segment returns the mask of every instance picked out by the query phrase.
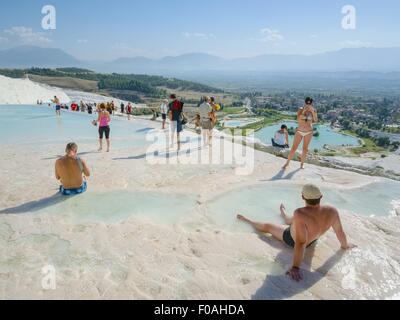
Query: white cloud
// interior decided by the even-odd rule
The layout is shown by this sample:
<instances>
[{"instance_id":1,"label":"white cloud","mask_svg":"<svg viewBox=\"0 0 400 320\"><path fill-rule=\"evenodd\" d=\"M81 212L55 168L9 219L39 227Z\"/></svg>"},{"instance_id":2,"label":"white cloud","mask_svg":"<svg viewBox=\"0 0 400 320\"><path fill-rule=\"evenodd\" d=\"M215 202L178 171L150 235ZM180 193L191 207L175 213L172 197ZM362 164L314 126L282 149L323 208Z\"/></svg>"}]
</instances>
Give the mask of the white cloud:
<instances>
[{"instance_id":1,"label":"white cloud","mask_svg":"<svg viewBox=\"0 0 400 320\"><path fill-rule=\"evenodd\" d=\"M4 30L3 34L7 35L8 39L13 42L21 43L26 44L46 44L51 42L51 39L48 38L43 35L43 33L37 32L35 32L30 28L22 26L16 26L18 27L13 27L10 29Z\"/></svg>"},{"instance_id":2,"label":"white cloud","mask_svg":"<svg viewBox=\"0 0 400 320\"><path fill-rule=\"evenodd\" d=\"M0 36L0 43L4 43L9 41L8 38Z\"/></svg>"},{"instance_id":3,"label":"white cloud","mask_svg":"<svg viewBox=\"0 0 400 320\"><path fill-rule=\"evenodd\" d=\"M319 36L315 34L311 34L310 33L309 38L313 39L317 39L318 37Z\"/></svg>"},{"instance_id":4,"label":"white cloud","mask_svg":"<svg viewBox=\"0 0 400 320\"><path fill-rule=\"evenodd\" d=\"M216 36L214 34L210 33L211 34L201 33L196 33L184 32L183 35L186 38L198 38L206 40L211 39L216 39Z\"/></svg>"},{"instance_id":5,"label":"white cloud","mask_svg":"<svg viewBox=\"0 0 400 320\"><path fill-rule=\"evenodd\" d=\"M358 40L346 40L348 41L344 41L338 44L344 48L356 48L367 47L371 47L372 45L372 43L370 42L365 42Z\"/></svg>"},{"instance_id":6,"label":"white cloud","mask_svg":"<svg viewBox=\"0 0 400 320\"><path fill-rule=\"evenodd\" d=\"M283 35L277 30L272 29L268 28L265 28L260 31L263 35L263 38L260 40L263 42L275 42L280 41L284 39Z\"/></svg>"},{"instance_id":7,"label":"white cloud","mask_svg":"<svg viewBox=\"0 0 400 320\"><path fill-rule=\"evenodd\" d=\"M86 39L79 39L76 41L80 44L87 44L89 41Z\"/></svg>"}]
</instances>

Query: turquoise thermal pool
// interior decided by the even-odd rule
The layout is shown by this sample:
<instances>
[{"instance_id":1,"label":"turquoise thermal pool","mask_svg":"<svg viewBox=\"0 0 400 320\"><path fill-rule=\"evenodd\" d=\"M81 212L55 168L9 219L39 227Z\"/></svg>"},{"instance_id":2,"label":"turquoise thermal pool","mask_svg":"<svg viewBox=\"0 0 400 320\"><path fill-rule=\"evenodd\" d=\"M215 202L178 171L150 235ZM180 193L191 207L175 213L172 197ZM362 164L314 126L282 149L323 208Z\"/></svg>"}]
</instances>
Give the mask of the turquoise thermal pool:
<instances>
[{"instance_id":1,"label":"turquoise thermal pool","mask_svg":"<svg viewBox=\"0 0 400 320\"><path fill-rule=\"evenodd\" d=\"M337 146L359 146L359 141L357 138L339 133L332 130L329 126L325 125L317 125L316 127L319 133L319 137L313 137L310 147L310 149L322 149L324 145ZM255 138L259 139L263 144L271 145L271 140L275 135L275 134L280 128L282 124L286 124L288 128L297 128L297 123L288 121L274 125L266 127L256 132L255 133ZM289 136L289 144L292 145L294 136ZM302 144L300 144L299 151L302 146Z\"/></svg>"},{"instance_id":2,"label":"turquoise thermal pool","mask_svg":"<svg viewBox=\"0 0 400 320\"><path fill-rule=\"evenodd\" d=\"M94 144L97 148L98 132L98 127L93 126L91 122L96 119L96 115L90 115L86 113L62 111L62 117L57 117L55 113L54 108L45 106L0 106L0 110L2 114L0 118L0 135L4 138L0 144L30 144L34 143L41 144L65 144L73 140L79 144ZM128 124L126 121L113 116L111 124L111 134L113 146L117 148L132 148L144 147L150 143L146 141L145 136L149 129L134 119Z\"/></svg>"},{"instance_id":3,"label":"turquoise thermal pool","mask_svg":"<svg viewBox=\"0 0 400 320\"><path fill-rule=\"evenodd\" d=\"M288 213L292 214L295 209L304 206L304 202L301 197L301 186L292 185L282 182L270 182L256 186L243 188L229 192L211 201L208 205L208 213L214 223L220 227L238 230L243 230L244 226L235 222L234 217L236 213L241 213L253 219L260 221L278 223L282 223L279 208L281 203L285 204ZM400 182L389 181L373 183L359 188L350 189L346 189L323 187L321 189L324 195L323 203L334 205L340 210L345 210L361 216L386 216L395 215L395 209L400 207Z\"/></svg>"}]
</instances>

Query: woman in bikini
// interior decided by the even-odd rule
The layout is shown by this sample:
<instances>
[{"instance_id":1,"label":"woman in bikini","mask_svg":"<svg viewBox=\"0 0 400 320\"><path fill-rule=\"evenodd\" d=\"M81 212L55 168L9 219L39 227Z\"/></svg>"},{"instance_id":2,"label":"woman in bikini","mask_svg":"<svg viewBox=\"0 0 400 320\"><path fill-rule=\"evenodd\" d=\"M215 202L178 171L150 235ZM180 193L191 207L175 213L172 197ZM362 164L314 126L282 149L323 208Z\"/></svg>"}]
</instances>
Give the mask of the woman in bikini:
<instances>
[{"instance_id":1,"label":"woman in bikini","mask_svg":"<svg viewBox=\"0 0 400 320\"><path fill-rule=\"evenodd\" d=\"M298 128L294 139L293 146L290 152L287 162L283 168L284 170L287 169L297 150L301 142L303 141L303 150L301 158L301 169L305 168L304 167L304 163L307 157L308 149L309 146L313 137L313 124L318 122L318 118L317 113L313 106L313 98L306 98L304 107L299 109L298 114Z\"/></svg>"}]
</instances>

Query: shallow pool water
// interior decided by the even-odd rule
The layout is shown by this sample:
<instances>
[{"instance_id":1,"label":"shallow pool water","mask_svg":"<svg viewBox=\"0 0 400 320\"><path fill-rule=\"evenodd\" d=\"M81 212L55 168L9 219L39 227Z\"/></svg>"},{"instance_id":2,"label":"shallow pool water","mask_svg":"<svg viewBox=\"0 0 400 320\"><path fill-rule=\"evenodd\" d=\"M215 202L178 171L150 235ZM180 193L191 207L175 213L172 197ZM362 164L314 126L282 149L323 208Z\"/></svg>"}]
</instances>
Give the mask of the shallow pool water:
<instances>
[{"instance_id":1,"label":"shallow pool water","mask_svg":"<svg viewBox=\"0 0 400 320\"><path fill-rule=\"evenodd\" d=\"M63 217L75 223L80 224L101 222L106 223L119 223L124 221L133 216L144 218L156 223L169 224L177 223L180 219L187 216L193 212L196 206L197 196L193 195L189 196L164 194L144 192L115 191L104 193L88 193L74 197L64 197L58 196L48 202L49 206L39 204L31 209L37 215L45 214Z\"/></svg>"},{"instance_id":2,"label":"shallow pool water","mask_svg":"<svg viewBox=\"0 0 400 320\"><path fill-rule=\"evenodd\" d=\"M241 127L260 121L259 119L239 119L237 120L228 120L223 122L223 126L227 128L237 128Z\"/></svg>"},{"instance_id":3,"label":"shallow pool water","mask_svg":"<svg viewBox=\"0 0 400 320\"><path fill-rule=\"evenodd\" d=\"M311 144L310 149L322 149L325 145L340 146L355 146L359 145L358 139L351 136L346 135L333 131L329 126L323 125L317 125L315 126L320 134L319 137L313 137ZM275 134L280 128L282 124L286 124L290 128L297 128L297 123L288 121L289 122L284 122L274 125L266 127L260 130L255 133L255 138L260 139L263 144L271 145L271 140L275 135ZM295 136L289 136L289 142L291 146ZM302 144L300 144L299 151L302 146Z\"/></svg>"},{"instance_id":4,"label":"shallow pool water","mask_svg":"<svg viewBox=\"0 0 400 320\"><path fill-rule=\"evenodd\" d=\"M37 204L33 211L46 214L65 214L77 221L121 222L133 215L141 215L156 222L173 223L193 212L197 206L196 196L174 195L129 191L125 190L106 193L88 193L74 198L48 199ZM96 116L79 113L63 112L61 119L56 117L53 109L48 107L16 106L0 106L3 115L0 119L0 133L3 139L0 144L21 144L31 142L42 145L50 141L63 145L68 141L74 141L78 143L97 143L97 128L91 125L91 121ZM221 228L236 228L235 213L242 212L249 215L255 219L279 222L279 206L281 202L285 203L289 212L303 205L300 195L301 188L281 181L274 181L258 186L242 189L228 193L207 203L205 214ZM323 188L325 202L332 204L341 209L345 209L361 215L387 216L394 212L394 203L400 201L400 183L388 181L371 184L364 187L348 190ZM146 141L146 134L152 130L139 122L114 119L112 123L113 143L119 143L121 148L144 146L150 143ZM197 166L180 166L180 172L186 177L194 177L199 171ZM212 171L212 167L205 167L203 171ZM16 210L29 210L33 209L24 207ZM320 126L321 137L325 135ZM334 133L338 136L347 137Z\"/></svg>"},{"instance_id":5,"label":"shallow pool water","mask_svg":"<svg viewBox=\"0 0 400 320\"><path fill-rule=\"evenodd\" d=\"M282 223L279 207L281 203L285 204L288 213L292 214L295 209L304 206L304 202L301 197L301 186L292 185L282 182L269 182L261 185L247 188L242 188L225 194L211 201L208 205L208 214L216 225L230 229L240 229L244 227L235 221L235 214L241 213L253 219L260 221L278 223ZM400 197L400 182L389 181L374 183L358 188L348 190L346 189L322 187L321 189L324 195L323 203L334 205L340 210L345 210L363 216L389 216L395 214L395 207L399 205Z\"/></svg>"},{"instance_id":6,"label":"shallow pool water","mask_svg":"<svg viewBox=\"0 0 400 320\"><path fill-rule=\"evenodd\" d=\"M53 108L45 106L0 106L0 111L2 115L0 118L0 134L2 138L0 144L32 144L30 143L43 144L60 143L65 144L73 140L79 144L89 144L93 143L97 148L98 134L98 127L93 126L91 122L96 119L96 115L90 115L86 113L62 111L62 117L57 117ZM111 123L111 137L113 146L117 148L144 147L150 143L146 141L145 136L149 129L142 124L134 120L129 123L125 120L114 117Z\"/></svg>"},{"instance_id":7,"label":"shallow pool water","mask_svg":"<svg viewBox=\"0 0 400 320\"><path fill-rule=\"evenodd\" d=\"M242 126L247 123L246 122L238 121L228 121L224 122L224 127L231 128L235 128L241 126Z\"/></svg>"}]
</instances>

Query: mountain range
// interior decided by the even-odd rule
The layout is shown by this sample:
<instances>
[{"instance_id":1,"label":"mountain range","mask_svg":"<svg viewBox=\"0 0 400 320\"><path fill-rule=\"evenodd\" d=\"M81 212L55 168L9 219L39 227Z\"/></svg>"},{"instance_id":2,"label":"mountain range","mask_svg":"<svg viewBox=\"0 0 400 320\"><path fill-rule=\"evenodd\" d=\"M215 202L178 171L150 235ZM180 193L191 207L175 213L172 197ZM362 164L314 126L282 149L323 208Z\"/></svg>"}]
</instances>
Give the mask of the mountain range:
<instances>
[{"instance_id":1,"label":"mountain range","mask_svg":"<svg viewBox=\"0 0 400 320\"><path fill-rule=\"evenodd\" d=\"M269 54L246 58L227 59L203 53L190 53L174 57L170 56L158 59L151 59L144 57L130 57L120 58L113 61L96 62L80 60L60 49L29 46L22 46L0 51L0 68L59 67L80 67L92 69L101 72L135 73L166 74L185 72L213 71L226 72L256 71L261 72L288 71L355 71L400 71L400 48L352 48L311 55L285 55Z\"/></svg>"},{"instance_id":2,"label":"mountain range","mask_svg":"<svg viewBox=\"0 0 400 320\"><path fill-rule=\"evenodd\" d=\"M0 52L0 67L5 68L18 68L41 67L47 67L51 68L55 67L72 66L79 66L82 62L60 49L50 48L45 48L33 46L21 46L1 51Z\"/></svg>"}]
</instances>

